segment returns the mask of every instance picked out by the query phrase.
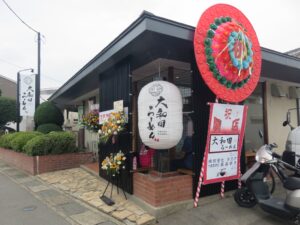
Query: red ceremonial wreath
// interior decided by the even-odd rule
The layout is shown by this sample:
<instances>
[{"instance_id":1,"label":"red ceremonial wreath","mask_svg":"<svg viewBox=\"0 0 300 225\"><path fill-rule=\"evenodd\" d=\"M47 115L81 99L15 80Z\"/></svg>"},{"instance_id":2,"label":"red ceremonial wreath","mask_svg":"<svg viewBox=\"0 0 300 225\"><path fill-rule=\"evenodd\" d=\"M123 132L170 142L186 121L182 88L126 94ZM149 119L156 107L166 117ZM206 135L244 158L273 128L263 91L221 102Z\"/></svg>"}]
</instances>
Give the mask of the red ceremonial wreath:
<instances>
[{"instance_id":1,"label":"red ceremonial wreath","mask_svg":"<svg viewBox=\"0 0 300 225\"><path fill-rule=\"evenodd\" d=\"M207 9L202 15L196 28L194 39L194 45L195 55L198 67L205 82L216 95L219 98L229 102L240 102L247 98L254 90L259 80L261 68L261 55L259 43L255 32L251 24L245 16L237 9L229 5L223 4L217 4Z\"/></svg>"}]
</instances>

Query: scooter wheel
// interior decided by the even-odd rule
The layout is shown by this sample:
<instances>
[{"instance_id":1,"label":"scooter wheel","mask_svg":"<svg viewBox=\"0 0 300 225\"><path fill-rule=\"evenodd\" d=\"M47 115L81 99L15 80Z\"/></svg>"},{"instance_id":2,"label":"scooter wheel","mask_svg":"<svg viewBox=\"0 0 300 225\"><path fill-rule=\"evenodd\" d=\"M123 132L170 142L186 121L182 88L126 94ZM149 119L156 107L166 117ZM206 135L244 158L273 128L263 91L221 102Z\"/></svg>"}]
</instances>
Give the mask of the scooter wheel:
<instances>
[{"instance_id":1,"label":"scooter wheel","mask_svg":"<svg viewBox=\"0 0 300 225\"><path fill-rule=\"evenodd\" d=\"M257 203L256 199L253 193L245 187L239 189L238 188L234 194L234 199L239 206L242 207L246 208L250 208L254 207Z\"/></svg>"}]
</instances>

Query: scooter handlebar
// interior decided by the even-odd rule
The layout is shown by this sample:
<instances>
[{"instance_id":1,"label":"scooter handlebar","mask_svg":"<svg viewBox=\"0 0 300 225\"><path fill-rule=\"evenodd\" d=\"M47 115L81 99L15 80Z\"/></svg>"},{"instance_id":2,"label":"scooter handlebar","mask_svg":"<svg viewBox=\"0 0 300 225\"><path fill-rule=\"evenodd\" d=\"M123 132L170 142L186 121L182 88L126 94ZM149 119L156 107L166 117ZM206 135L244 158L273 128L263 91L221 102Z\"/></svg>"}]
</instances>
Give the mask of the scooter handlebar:
<instances>
[{"instance_id":1,"label":"scooter handlebar","mask_svg":"<svg viewBox=\"0 0 300 225\"><path fill-rule=\"evenodd\" d=\"M272 152L272 156L279 159L281 158L281 155L277 154L276 152Z\"/></svg>"},{"instance_id":2,"label":"scooter handlebar","mask_svg":"<svg viewBox=\"0 0 300 225\"><path fill-rule=\"evenodd\" d=\"M275 143L270 144L268 145L272 148L270 149L277 148L278 148L278 145Z\"/></svg>"}]
</instances>

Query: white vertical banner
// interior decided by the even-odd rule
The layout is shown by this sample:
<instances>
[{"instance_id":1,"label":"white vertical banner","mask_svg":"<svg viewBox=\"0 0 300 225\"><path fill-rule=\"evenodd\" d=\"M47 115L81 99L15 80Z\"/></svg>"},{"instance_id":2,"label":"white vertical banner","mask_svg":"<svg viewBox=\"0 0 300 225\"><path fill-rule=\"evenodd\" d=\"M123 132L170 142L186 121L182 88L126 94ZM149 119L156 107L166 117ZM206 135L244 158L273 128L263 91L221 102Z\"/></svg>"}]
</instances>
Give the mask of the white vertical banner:
<instances>
[{"instance_id":1,"label":"white vertical banner","mask_svg":"<svg viewBox=\"0 0 300 225\"><path fill-rule=\"evenodd\" d=\"M35 108L35 103L36 97L35 99L36 93L36 76L35 74L32 74L28 75L20 75L19 86L19 96L20 112L20 116L34 116Z\"/></svg>"}]
</instances>

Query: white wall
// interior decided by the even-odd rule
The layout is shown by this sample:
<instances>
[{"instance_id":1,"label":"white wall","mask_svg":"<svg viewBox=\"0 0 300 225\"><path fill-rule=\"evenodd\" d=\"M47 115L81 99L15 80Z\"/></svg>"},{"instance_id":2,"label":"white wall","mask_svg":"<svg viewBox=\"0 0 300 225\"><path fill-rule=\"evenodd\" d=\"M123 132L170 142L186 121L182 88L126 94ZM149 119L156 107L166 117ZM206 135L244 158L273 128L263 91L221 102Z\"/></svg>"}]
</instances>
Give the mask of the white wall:
<instances>
[{"instance_id":1,"label":"white wall","mask_svg":"<svg viewBox=\"0 0 300 225\"><path fill-rule=\"evenodd\" d=\"M94 152L96 155L98 152L98 133L92 132L86 129L85 130L85 147L90 151ZM90 110L88 106L88 99L89 99L88 97L85 101L84 110L84 114L87 114ZM99 95L95 95L96 97L96 104L99 104Z\"/></svg>"},{"instance_id":2,"label":"white wall","mask_svg":"<svg viewBox=\"0 0 300 225\"><path fill-rule=\"evenodd\" d=\"M296 99L290 99L287 97L275 97L271 95L271 83L275 83L282 87L283 92L288 94L289 86L297 86L297 85L284 82L280 81L276 81L268 80L267 83L267 109L268 125L269 143L275 142L279 146L276 151L280 152L284 151L286 139L289 131L290 131L289 127L283 127L282 124L286 118L286 114L288 109L297 107ZM291 114L291 124L297 127L297 114L295 110Z\"/></svg>"},{"instance_id":3,"label":"white wall","mask_svg":"<svg viewBox=\"0 0 300 225\"><path fill-rule=\"evenodd\" d=\"M33 131L34 129L35 124L34 123L34 118L31 116L24 116L23 115L22 120L20 124L20 131Z\"/></svg>"}]
</instances>

